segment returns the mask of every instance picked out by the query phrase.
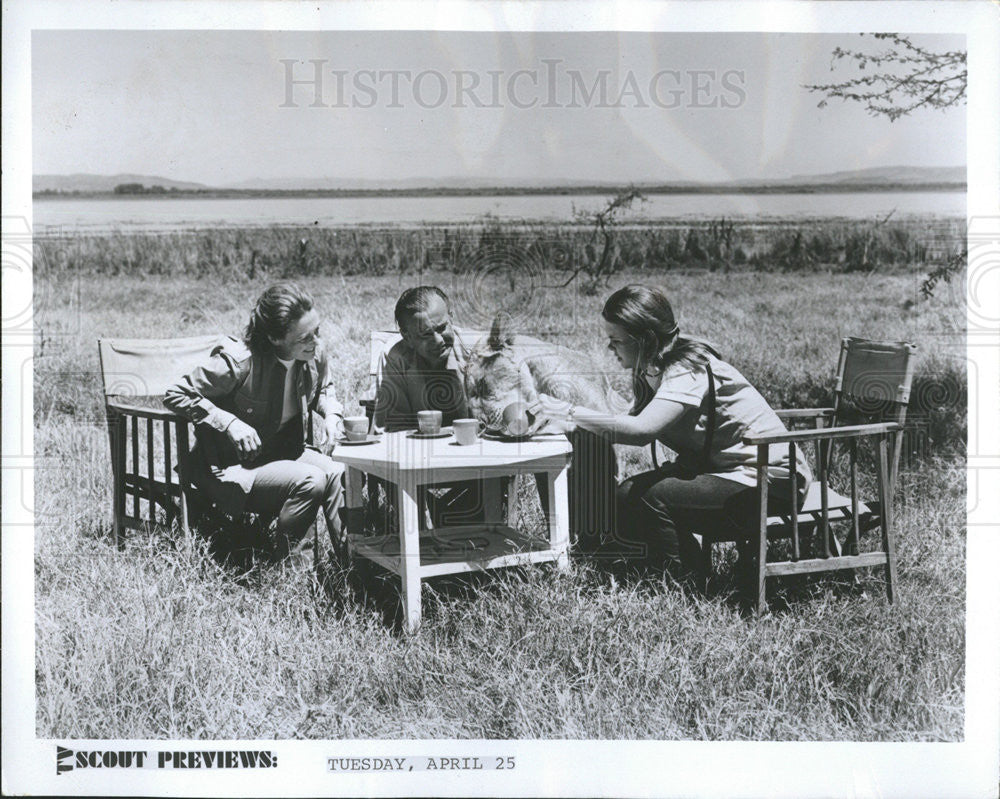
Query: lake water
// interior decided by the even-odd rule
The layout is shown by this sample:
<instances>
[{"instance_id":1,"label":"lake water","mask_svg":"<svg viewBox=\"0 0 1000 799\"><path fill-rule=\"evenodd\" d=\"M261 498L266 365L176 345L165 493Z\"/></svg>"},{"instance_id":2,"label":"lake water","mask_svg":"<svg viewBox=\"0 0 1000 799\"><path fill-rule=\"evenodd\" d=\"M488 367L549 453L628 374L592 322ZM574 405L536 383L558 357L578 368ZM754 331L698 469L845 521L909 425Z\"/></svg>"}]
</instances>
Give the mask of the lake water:
<instances>
[{"instance_id":1,"label":"lake water","mask_svg":"<svg viewBox=\"0 0 1000 799\"><path fill-rule=\"evenodd\" d=\"M145 232L271 225L317 225L321 226L388 225L410 226L425 223L471 223L489 214L503 220L573 221L574 209L591 211L602 208L610 195L535 195L531 196L317 198L307 197L253 198L180 198L38 199L33 204L35 232L46 234L82 232ZM867 192L818 194L693 194L653 195L622 216L622 221L646 222L688 218L744 217L765 220L769 217L874 219L895 211L895 217L914 215L966 217L966 193L946 192Z\"/></svg>"}]
</instances>

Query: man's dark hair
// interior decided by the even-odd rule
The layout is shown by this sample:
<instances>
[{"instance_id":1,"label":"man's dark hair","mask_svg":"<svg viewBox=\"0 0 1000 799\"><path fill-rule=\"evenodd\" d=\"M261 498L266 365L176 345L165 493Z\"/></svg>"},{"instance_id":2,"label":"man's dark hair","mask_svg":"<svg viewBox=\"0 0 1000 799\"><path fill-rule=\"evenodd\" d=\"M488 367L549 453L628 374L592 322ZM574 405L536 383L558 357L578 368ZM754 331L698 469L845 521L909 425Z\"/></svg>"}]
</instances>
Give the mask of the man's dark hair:
<instances>
[{"instance_id":1,"label":"man's dark hair","mask_svg":"<svg viewBox=\"0 0 1000 799\"><path fill-rule=\"evenodd\" d=\"M429 306L432 297L439 297L444 303L450 314L450 302L446 294L438 286L424 285L407 289L400 296L395 306L394 315L397 326L402 330L404 321L417 313L426 311Z\"/></svg>"}]
</instances>

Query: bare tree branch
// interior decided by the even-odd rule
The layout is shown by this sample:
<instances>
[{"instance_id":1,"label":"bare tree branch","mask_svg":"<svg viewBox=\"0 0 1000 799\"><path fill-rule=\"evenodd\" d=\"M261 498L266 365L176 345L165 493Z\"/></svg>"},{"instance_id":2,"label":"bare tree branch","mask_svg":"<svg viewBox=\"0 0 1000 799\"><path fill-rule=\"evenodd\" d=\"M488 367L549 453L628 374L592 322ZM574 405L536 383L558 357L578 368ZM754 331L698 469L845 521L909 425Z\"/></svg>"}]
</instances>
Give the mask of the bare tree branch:
<instances>
[{"instance_id":1,"label":"bare tree branch","mask_svg":"<svg viewBox=\"0 0 1000 799\"><path fill-rule=\"evenodd\" d=\"M821 92L826 96L817 105L824 108L830 99L838 98L862 103L870 115L887 117L891 122L920 108L942 110L965 102L967 85L966 53L962 51L933 52L913 43L910 38L894 33L873 33L874 40L889 43L889 48L873 53L836 47L832 53L830 70L834 72L839 62L846 59L860 72L866 73L835 83L804 86L810 91ZM921 294L929 300L938 282L946 282L966 267L967 251L964 247L961 252L953 256L929 274L921 285ZM859 260L862 265L866 264L871 236L870 231ZM874 227L888 221L887 217Z\"/></svg>"},{"instance_id":2,"label":"bare tree branch","mask_svg":"<svg viewBox=\"0 0 1000 799\"><path fill-rule=\"evenodd\" d=\"M857 71L865 73L835 83L807 85L803 88L826 95L817 106L823 108L834 98L862 103L872 116L887 116L891 122L920 108L945 109L965 102L967 83L966 55L964 51L933 52L915 44L908 37L893 33L875 33L873 38L891 45L886 49L872 53L838 47L833 50L830 69L834 72L841 61L851 62Z\"/></svg>"}]
</instances>

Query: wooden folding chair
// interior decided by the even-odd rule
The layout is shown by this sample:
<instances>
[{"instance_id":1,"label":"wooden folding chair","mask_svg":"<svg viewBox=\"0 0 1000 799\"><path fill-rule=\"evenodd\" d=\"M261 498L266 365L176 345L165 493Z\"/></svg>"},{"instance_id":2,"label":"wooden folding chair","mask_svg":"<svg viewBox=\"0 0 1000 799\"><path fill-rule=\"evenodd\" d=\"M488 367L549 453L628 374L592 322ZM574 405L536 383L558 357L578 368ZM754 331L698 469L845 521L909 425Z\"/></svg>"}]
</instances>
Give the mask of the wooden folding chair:
<instances>
[{"instance_id":1,"label":"wooden folding chair","mask_svg":"<svg viewBox=\"0 0 1000 799\"><path fill-rule=\"evenodd\" d=\"M161 510L166 525L178 520L185 535L189 535L189 497L192 490L189 461L189 422L163 407L162 396L169 387L209 357L212 350L222 340L219 335L169 339L98 339L99 355L109 434L114 485L113 513L115 544L120 545L123 530L158 523L157 507Z\"/></svg>"},{"instance_id":2,"label":"wooden folding chair","mask_svg":"<svg viewBox=\"0 0 1000 799\"><path fill-rule=\"evenodd\" d=\"M370 335L370 356L369 363L370 385L364 396L360 399L359 404L364 408L369 424L369 430L371 430L374 417L375 403L379 386L381 381L388 352L395 344L402 340L401 334L395 330L373 330Z\"/></svg>"},{"instance_id":3,"label":"wooden folding chair","mask_svg":"<svg viewBox=\"0 0 1000 799\"><path fill-rule=\"evenodd\" d=\"M790 422L814 421L815 428L743 438L743 444L757 447L757 518L744 534L737 531L707 531L703 537L703 577L711 576L711 544L726 540L751 545L747 553L757 561L753 600L758 613L764 612L766 578L795 574L853 569L884 565L888 601L894 601L896 577L892 504L914 364L915 346L907 343L878 342L846 337L842 341L832 408L778 410L778 415ZM800 506L793 481L789 481L788 508L799 508L796 514L768 515L767 466L771 446L787 445L790 462L795 462L795 449L812 443L815 453L815 479ZM867 444L872 444L877 499L863 501L858 486L859 450ZM849 496L838 494L831 485L833 449L837 443L847 448ZM768 560L769 542L789 539L791 555L782 560ZM877 527L881 530L879 549L860 552L860 535ZM834 525L847 528L842 540L836 536ZM804 543L811 545L810 557L804 557ZM844 424L861 419L865 424Z\"/></svg>"}]
</instances>

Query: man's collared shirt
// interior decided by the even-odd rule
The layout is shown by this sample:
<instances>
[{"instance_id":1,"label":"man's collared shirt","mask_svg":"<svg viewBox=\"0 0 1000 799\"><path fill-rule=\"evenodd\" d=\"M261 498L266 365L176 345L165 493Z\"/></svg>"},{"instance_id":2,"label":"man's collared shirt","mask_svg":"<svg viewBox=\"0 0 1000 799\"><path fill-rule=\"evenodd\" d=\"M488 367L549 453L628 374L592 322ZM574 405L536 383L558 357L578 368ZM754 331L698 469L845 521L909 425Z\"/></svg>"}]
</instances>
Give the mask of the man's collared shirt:
<instances>
[{"instance_id":1,"label":"man's collared shirt","mask_svg":"<svg viewBox=\"0 0 1000 799\"><path fill-rule=\"evenodd\" d=\"M412 429L417 427L417 412L423 410L442 410L442 424L449 425L456 419L470 416L463 380L466 348L457 329L454 343L446 365L440 369L432 369L425 364L405 340L397 342L387 354L376 398L374 417L375 432Z\"/></svg>"}]
</instances>

